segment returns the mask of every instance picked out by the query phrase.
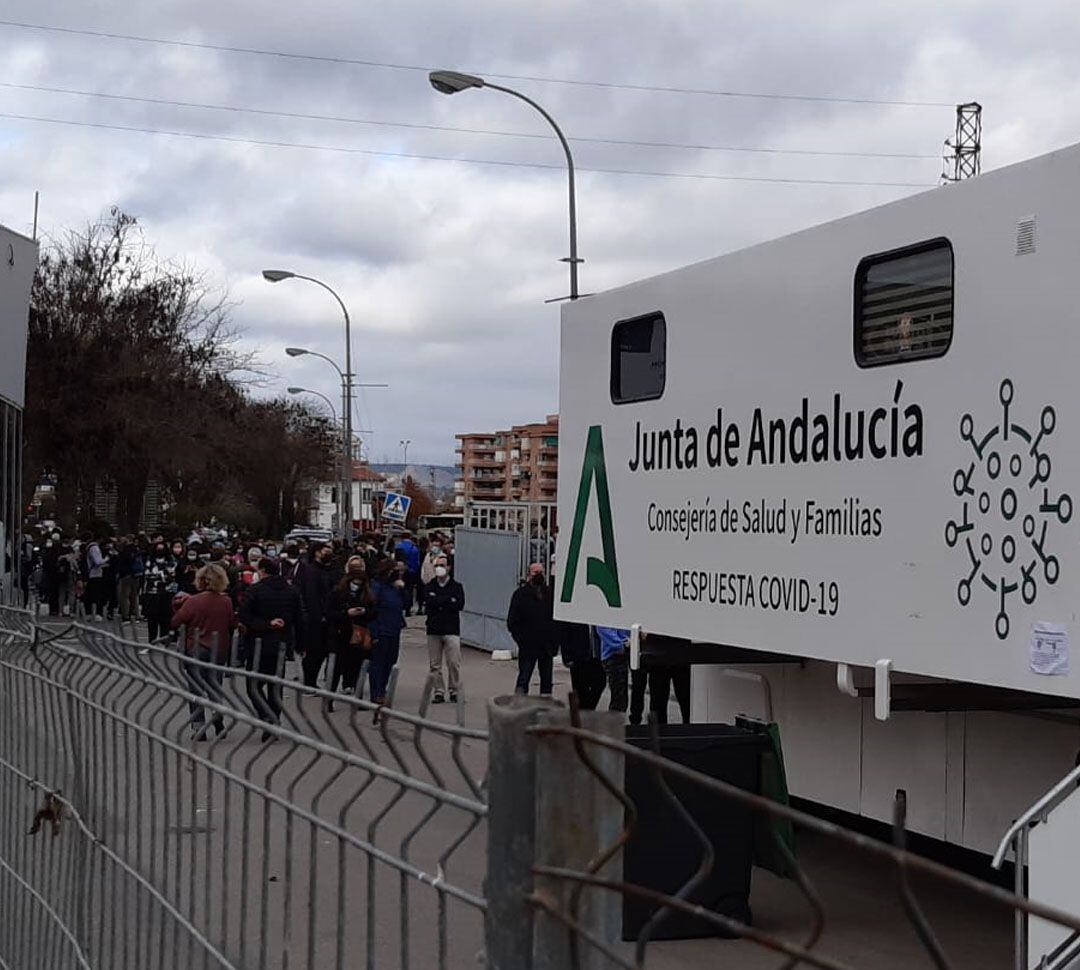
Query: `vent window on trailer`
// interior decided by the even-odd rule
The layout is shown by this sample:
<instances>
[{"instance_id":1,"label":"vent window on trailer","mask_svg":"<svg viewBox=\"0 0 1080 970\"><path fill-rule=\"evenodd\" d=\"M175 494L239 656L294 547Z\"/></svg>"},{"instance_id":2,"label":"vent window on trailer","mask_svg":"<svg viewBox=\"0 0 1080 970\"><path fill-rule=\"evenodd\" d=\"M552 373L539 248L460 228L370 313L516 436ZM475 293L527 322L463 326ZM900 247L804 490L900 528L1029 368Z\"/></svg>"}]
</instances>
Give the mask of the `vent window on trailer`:
<instances>
[{"instance_id":1,"label":"vent window on trailer","mask_svg":"<svg viewBox=\"0 0 1080 970\"><path fill-rule=\"evenodd\" d=\"M619 321L613 328L611 344L611 397L614 404L621 404L658 399L663 395L666 379L666 322L661 312Z\"/></svg>"},{"instance_id":2,"label":"vent window on trailer","mask_svg":"<svg viewBox=\"0 0 1080 970\"><path fill-rule=\"evenodd\" d=\"M858 366L867 367L939 357L946 353L952 340L954 279L952 246L947 239L937 239L900 250L865 258L859 265L855 279L854 353Z\"/></svg>"}]
</instances>

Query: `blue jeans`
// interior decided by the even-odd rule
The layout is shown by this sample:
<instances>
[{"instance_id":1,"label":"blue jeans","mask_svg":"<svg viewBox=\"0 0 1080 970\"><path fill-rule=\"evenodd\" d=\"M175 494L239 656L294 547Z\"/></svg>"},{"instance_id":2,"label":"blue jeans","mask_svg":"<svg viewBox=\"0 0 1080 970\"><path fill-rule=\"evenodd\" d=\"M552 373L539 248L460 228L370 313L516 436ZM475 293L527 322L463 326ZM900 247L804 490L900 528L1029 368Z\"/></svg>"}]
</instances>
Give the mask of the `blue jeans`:
<instances>
[{"instance_id":1,"label":"blue jeans","mask_svg":"<svg viewBox=\"0 0 1080 970\"><path fill-rule=\"evenodd\" d=\"M390 635L386 634L379 635L373 650L369 671L369 675L372 700L378 702L385 698L391 671L398 661L400 646L400 633Z\"/></svg>"}]
</instances>

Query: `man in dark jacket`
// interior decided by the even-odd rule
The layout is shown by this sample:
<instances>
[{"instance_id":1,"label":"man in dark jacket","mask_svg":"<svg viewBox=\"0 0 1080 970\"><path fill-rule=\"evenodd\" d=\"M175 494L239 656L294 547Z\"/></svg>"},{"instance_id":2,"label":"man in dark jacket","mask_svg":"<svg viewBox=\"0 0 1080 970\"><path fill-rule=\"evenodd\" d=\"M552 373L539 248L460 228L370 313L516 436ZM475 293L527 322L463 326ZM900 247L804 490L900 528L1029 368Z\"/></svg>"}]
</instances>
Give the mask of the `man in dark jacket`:
<instances>
[{"instance_id":1,"label":"man in dark jacket","mask_svg":"<svg viewBox=\"0 0 1080 970\"><path fill-rule=\"evenodd\" d=\"M242 605L240 618L248 640L247 669L276 677L280 676L280 660L282 651L302 633L304 624L304 605L299 593L281 577L279 564L275 559L265 558L259 562L259 581L252 586ZM248 678L248 693L258 716L269 723L278 724L282 709L280 685L255 678ZM263 739L267 741L271 737L264 732Z\"/></svg>"},{"instance_id":2,"label":"man in dark jacket","mask_svg":"<svg viewBox=\"0 0 1080 970\"><path fill-rule=\"evenodd\" d=\"M580 710L595 710L606 687L606 676L603 665L599 657L599 645L590 625L566 621L556 621L556 630L563 661L570 671L572 690L578 695Z\"/></svg>"},{"instance_id":3,"label":"man in dark jacket","mask_svg":"<svg viewBox=\"0 0 1080 970\"><path fill-rule=\"evenodd\" d=\"M460 639L460 614L465 604L465 593L461 584L451 578L445 557L437 561L435 569L435 578L423 591L425 611L427 615L426 626L429 654L429 671L436 676L432 703L442 703L445 699L442 667L445 660L451 702L456 702L460 686L461 650Z\"/></svg>"},{"instance_id":4,"label":"man in dark jacket","mask_svg":"<svg viewBox=\"0 0 1080 970\"><path fill-rule=\"evenodd\" d=\"M534 669L539 666L541 696L551 697L553 689L553 660L557 642L553 611L553 592L546 582L544 566L538 562L530 566L527 581L521 584L512 596L507 617L507 627L518 648L518 674L515 693L528 694Z\"/></svg>"},{"instance_id":5,"label":"man in dark jacket","mask_svg":"<svg viewBox=\"0 0 1080 970\"><path fill-rule=\"evenodd\" d=\"M306 611L306 631L301 641L303 656L302 665L305 685L312 687L316 686L319 672L331 650L329 639L331 634L327 624L327 608L331 591L335 583L336 575L332 565L334 550L330 545L315 544L309 552L309 557L297 569L293 577L293 588L299 591Z\"/></svg>"}]
</instances>

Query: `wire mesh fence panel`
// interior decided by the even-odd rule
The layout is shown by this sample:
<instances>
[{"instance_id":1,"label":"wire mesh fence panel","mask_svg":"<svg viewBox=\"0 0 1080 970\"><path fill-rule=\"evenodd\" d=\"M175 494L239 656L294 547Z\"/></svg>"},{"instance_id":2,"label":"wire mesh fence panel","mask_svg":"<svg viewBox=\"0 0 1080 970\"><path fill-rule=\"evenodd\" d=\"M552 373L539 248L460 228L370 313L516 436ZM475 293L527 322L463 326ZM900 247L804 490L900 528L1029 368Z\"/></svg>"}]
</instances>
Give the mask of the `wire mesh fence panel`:
<instances>
[{"instance_id":1,"label":"wire mesh fence panel","mask_svg":"<svg viewBox=\"0 0 1080 970\"><path fill-rule=\"evenodd\" d=\"M487 808L483 785L486 733L426 717L427 692L417 715L285 680L276 647L257 642L244 670L82 623L49 630L19 611L5 610L0 616L0 911L14 916L0 922L0 967L217 968L449 967L474 965L483 944L482 872Z\"/></svg>"},{"instance_id":2,"label":"wire mesh fence panel","mask_svg":"<svg viewBox=\"0 0 1080 970\"><path fill-rule=\"evenodd\" d=\"M755 787L733 784L663 756L659 728L655 726L648 746L627 743L619 717L617 726L583 717L572 700L569 712L543 711L523 732L536 745L534 883L529 899L536 913L533 970L562 967L578 970L619 967L637 970L693 965L691 953L723 966L849 970L859 967L908 965L901 956L938 969L1013 965L1012 914L1041 917L1069 931L1061 959L1044 964L1057 970L1073 965L1080 950L1080 915L1061 911L906 850L906 796L897 792L891 842L882 841L800 811L758 794ZM734 810L752 815L756 836L765 835L790 880L781 899L789 912L782 932L775 919L756 926L748 908L706 894L704 887L733 880L734 853L717 849L730 835ZM653 840L660 855L677 853L677 844L690 845L690 864L675 887L658 887L656 869L632 871L629 849L639 834ZM846 857L851 865L843 879L864 882L861 899L821 885L814 870L829 868L835 875ZM685 936L713 936L742 941L753 949L687 950ZM683 938L679 959L664 941L674 921L690 919L697 931L670 935ZM644 819L659 803L665 810L666 828L645 830ZM1000 944L991 961L973 933L996 937ZM574 805L547 796L557 786L573 787ZM796 858L790 844L792 826L810 851ZM906 926L906 932L889 937L879 931L886 924ZM953 919L958 909L978 914L964 926ZM635 906L647 914L631 924L626 916ZM1015 966L1027 966L1027 954L1016 954ZM634 789L625 782L633 773L640 778ZM727 816L718 828L709 814ZM576 833L572 839L559 834L568 828Z\"/></svg>"}]
</instances>

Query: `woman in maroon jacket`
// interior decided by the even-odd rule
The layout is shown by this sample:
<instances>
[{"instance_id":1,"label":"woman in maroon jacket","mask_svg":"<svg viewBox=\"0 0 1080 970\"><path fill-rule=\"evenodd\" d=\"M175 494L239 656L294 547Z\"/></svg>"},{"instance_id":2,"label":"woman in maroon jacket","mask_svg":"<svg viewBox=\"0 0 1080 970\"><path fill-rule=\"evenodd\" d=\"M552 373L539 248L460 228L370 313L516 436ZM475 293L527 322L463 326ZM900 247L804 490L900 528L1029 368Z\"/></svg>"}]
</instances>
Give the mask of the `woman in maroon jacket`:
<instances>
[{"instance_id":1,"label":"woman in maroon jacket","mask_svg":"<svg viewBox=\"0 0 1080 970\"><path fill-rule=\"evenodd\" d=\"M222 673L202 664L228 665L230 655L232 633L237 624L232 602L228 594L229 582L226 570L214 562L201 568L196 575L196 587L200 592L185 598L170 620L172 628L186 628L183 651L201 664L183 664L190 691L220 704L225 702ZM195 740L206 740L208 731L203 707L195 702L190 702L193 736ZM219 737L226 732L221 713L215 713L210 725Z\"/></svg>"}]
</instances>

